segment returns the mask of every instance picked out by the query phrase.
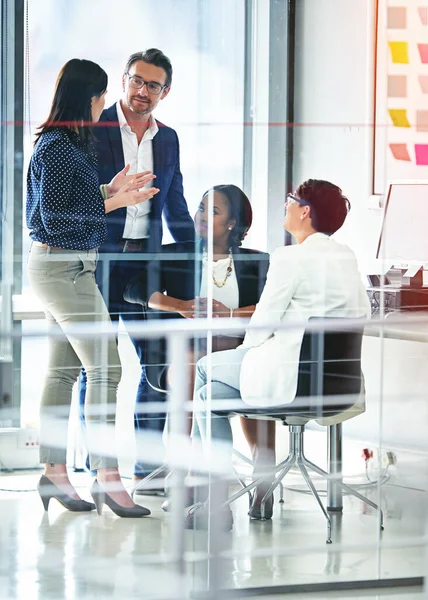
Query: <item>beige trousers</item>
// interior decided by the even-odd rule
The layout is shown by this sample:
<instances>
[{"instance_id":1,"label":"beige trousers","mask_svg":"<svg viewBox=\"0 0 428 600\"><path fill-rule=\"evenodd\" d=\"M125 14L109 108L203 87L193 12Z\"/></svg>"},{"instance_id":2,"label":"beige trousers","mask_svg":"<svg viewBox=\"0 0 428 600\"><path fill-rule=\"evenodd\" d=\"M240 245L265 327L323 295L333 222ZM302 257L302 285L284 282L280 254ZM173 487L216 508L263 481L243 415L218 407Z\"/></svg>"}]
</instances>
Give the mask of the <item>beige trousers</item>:
<instances>
[{"instance_id":1,"label":"beige trousers","mask_svg":"<svg viewBox=\"0 0 428 600\"><path fill-rule=\"evenodd\" d=\"M110 468L118 467L114 441L114 430L117 388L121 377L121 366L117 348L116 337L113 332L100 336L75 331L76 327L97 323L108 325L111 323L109 314L94 277L97 259L97 250L79 251L40 247L33 244L28 258L28 275L31 286L43 305L49 326L49 364L42 393L40 417L40 463L66 464L68 424L73 387L83 366L87 374L87 391L85 412L91 469Z\"/></svg>"}]
</instances>

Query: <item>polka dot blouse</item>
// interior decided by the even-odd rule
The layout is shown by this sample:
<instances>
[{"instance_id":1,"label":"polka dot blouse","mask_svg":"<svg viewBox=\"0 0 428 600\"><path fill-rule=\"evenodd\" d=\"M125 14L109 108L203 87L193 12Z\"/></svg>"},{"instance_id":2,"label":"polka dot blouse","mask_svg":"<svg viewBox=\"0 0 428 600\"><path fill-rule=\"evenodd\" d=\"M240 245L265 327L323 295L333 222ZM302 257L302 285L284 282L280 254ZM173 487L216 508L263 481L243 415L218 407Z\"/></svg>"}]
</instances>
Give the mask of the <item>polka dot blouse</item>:
<instances>
[{"instance_id":1,"label":"polka dot blouse","mask_svg":"<svg viewBox=\"0 0 428 600\"><path fill-rule=\"evenodd\" d=\"M78 133L60 128L55 128L41 135L35 147L30 163L27 178L27 192L26 215L27 226L30 230L30 235L33 240L62 248L77 250L89 250L97 247L104 241L107 230L104 202L99 190L99 183L96 165L96 156L93 150L84 148Z\"/></svg>"}]
</instances>

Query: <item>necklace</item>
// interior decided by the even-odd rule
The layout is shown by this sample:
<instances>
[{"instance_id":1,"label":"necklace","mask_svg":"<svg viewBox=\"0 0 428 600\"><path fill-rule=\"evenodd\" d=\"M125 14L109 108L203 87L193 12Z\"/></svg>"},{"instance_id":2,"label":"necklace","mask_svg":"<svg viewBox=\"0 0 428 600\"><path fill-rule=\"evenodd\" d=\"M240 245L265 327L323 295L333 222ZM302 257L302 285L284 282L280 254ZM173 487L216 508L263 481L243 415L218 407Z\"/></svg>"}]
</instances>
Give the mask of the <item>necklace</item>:
<instances>
[{"instance_id":1,"label":"necklace","mask_svg":"<svg viewBox=\"0 0 428 600\"><path fill-rule=\"evenodd\" d=\"M232 263L233 261L231 248L229 248L229 255L228 257L229 261L223 281L217 281L215 277L214 272L212 274L213 283L217 286L216 287L220 288L224 287L227 282L227 280L230 276L232 272ZM203 254L203 261L208 264L208 255L206 250L204 247Z\"/></svg>"}]
</instances>

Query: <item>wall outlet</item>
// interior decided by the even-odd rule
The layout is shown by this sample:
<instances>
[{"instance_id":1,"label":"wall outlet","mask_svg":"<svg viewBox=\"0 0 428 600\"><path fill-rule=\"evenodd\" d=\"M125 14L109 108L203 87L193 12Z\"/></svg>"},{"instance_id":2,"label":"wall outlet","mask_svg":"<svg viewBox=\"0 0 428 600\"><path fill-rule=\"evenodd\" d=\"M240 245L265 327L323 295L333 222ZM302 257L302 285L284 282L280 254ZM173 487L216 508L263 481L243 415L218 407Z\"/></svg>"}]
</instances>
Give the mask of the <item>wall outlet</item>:
<instances>
[{"instance_id":1,"label":"wall outlet","mask_svg":"<svg viewBox=\"0 0 428 600\"><path fill-rule=\"evenodd\" d=\"M386 454L388 460L388 464L391 465L395 465L397 462L397 458L395 453L391 451L387 451Z\"/></svg>"},{"instance_id":2,"label":"wall outlet","mask_svg":"<svg viewBox=\"0 0 428 600\"><path fill-rule=\"evenodd\" d=\"M369 197L367 203L368 208L373 210L377 210L381 209L383 205L384 199L383 195L375 194L370 196Z\"/></svg>"},{"instance_id":3,"label":"wall outlet","mask_svg":"<svg viewBox=\"0 0 428 600\"><path fill-rule=\"evenodd\" d=\"M0 469L9 469L7 470L39 468L39 434L38 430L31 428L14 428L0 428Z\"/></svg>"},{"instance_id":4,"label":"wall outlet","mask_svg":"<svg viewBox=\"0 0 428 600\"><path fill-rule=\"evenodd\" d=\"M381 458L381 464L383 468L386 468L391 465L391 466L396 464L397 462L397 458L395 453L391 451L382 451Z\"/></svg>"},{"instance_id":5,"label":"wall outlet","mask_svg":"<svg viewBox=\"0 0 428 600\"><path fill-rule=\"evenodd\" d=\"M27 450L38 448L39 444L39 431L35 429L31 428L22 428L18 430L17 441L17 449Z\"/></svg>"}]
</instances>

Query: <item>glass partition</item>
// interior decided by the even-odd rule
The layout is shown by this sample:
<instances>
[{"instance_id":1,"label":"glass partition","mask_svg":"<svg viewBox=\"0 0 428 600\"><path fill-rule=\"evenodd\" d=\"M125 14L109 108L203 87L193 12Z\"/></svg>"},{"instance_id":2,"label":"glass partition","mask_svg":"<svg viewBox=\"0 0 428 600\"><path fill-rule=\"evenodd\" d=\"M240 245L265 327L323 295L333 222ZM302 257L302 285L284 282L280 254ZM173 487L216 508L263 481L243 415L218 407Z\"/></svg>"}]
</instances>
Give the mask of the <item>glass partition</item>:
<instances>
[{"instance_id":1,"label":"glass partition","mask_svg":"<svg viewBox=\"0 0 428 600\"><path fill-rule=\"evenodd\" d=\"M319 110L322 96L305 87L314 74L308 56L326 24L336 12L332 0L317 4L258 0L126 0L120 5L109 0L40 0L23 4L2 0L1 198L0 443L1 563L9 566L0 573L12 597L65 598L113 597L178 599L336 593L345 598L348 591L385 588L391 595L411 587L418 594L427 574L427 452L426 362L428 355L426 313L400 301L413 295L402 283L375 276L341 246L352 222L351 240L364 235L351 215L332 240L321 231L293 239L293 246L284 249L284 218L292 234L316 208L292 180L292 172L329 179L325 153L315 163L316 131L328 136L330 124L303 122L308 100ZM84 400L85 377L74 359L61 371L52 364L52 341L62 339L67 327L52 329L44 318L44 304L29 286L27 262L32 244L25 220L27 170L37 127L48 117L59 69L73 57L99 62L109 76L106 108L116 104L116 118L109 122L121 150L137 131L130 116L133 94L148 95L147 84L164 84L125 67L130 53L159 47L173 63L172 87L154 110L158 125L151 132L152 162L133 161L156 170L160 189L183 177L183 195L176 185L172 201L188 203L180 214L193 239L177 235L177 216L164 208L154 219L155 195L141 230L131 228L139 213L123 210L117 234L99 247L95 277L113 321L76 318L69 337L92 341L99 350L97 366L102 379L111 366L107 356L114 335L121 366L113 426L102 390L98 403ZM39 445L65 451L68 477L79 497L97 502L100 511L68 511L52 497L47 512L41 513ZM152 511L146 518L120 518L116 504L94 491L93 478L101 475L88 460L95 450L117 458L123 483L135 503ZM68 368L76 377L70 406L56 395L49 428L40 413L46 373L60 386ZM328 262L324 246L317 246L302 259L298 253L313 238L337 246L337 258ZM103 146L110 135L96 128L99 173L111 159ZM159 154L155 144L167 130L171 136ZM53 264L61 246L50 242L47 249ZM361 214L357 193L350 192L351 208ZM13 11L20 36L9 34ZM97 434L91 433L94 414L102 421ZM343 6L335 23L336 35L343 23ZM25 119L18 118L23 97L27 101ZM13 50L18 66L13 68L8 60ZM320 296L328 306L315 311ZM313 57L325 59L321 46ZM295 60L303 72L294 73Z\"/></svg>"}]
</instances>

